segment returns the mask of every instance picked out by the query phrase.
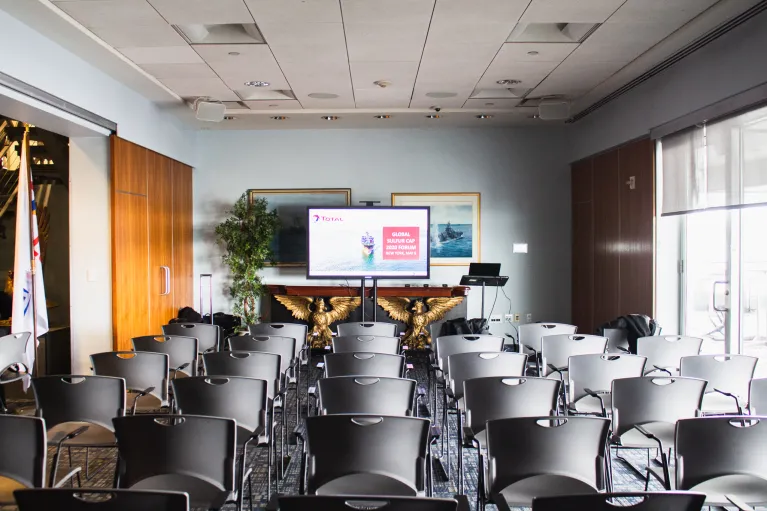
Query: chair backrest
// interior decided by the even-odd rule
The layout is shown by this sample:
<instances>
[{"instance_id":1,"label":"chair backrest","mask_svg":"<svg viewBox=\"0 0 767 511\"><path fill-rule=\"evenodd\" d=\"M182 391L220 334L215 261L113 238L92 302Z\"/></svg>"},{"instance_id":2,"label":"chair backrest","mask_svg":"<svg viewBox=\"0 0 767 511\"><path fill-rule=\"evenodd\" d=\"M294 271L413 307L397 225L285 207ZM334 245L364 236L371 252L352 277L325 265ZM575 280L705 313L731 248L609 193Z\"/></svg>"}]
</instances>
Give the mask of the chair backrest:
<instances>
[{"instance_id":1,"label":"chair backrest","mask_svg":"<svg viewBox=\"0 0 767 511\"><path fill-rule=\"evenodd\" d=\"M203 323L174 323L162 326L163 335L172 335L190 337L194 337L198 339L198 348L201 353L219 350L220 334L220 326Z\"/></svg>"},{"instance_id":2,"label":"chair backrest","mask_svg":"<svg viewBox=\"0 0 767 511\"><path fill-rule=\"evenodd\" d=\"M651 423L675 424L679 419L698 417L706 385L706 380L681 377L634 377L613 380L612 385L613 431L619 436L635 427Z\"/></svg>"},{"instance_id":3,"label":"chair backrest","mask_svg":"<svg viewBox=\"0 0 767 511\"><path fill-rule=\"evenodd\" d=\"M541 350L541 339L545 336L564 334L564 335L575 334L577 330L576 326L567 324L551 323L530 323L519 325L518 329L519 333L519 341L521 345L531 348L538 352Z\"/></svg>"},{"instance_id":4,"label":"chair backrest","mask_svg":"<svg viewBox=\"0 0 767 511\"><path fill-rule=\"evenodd\" d=\"M103 376L68 376L46 376L33 378L32 383L38 415L44 418L47 429L69 422L85 422L98 425L113 432L112 418L124 415L126 410L126 381L122 378Z\"/></svg>"},{"instance_id":5,"label":"chair backrest","mask_svg":"<svg viewBox=\"0 0 767 511\"><path fill-rule=\"evenodd\" d=\"M304 324L294 323L260 323L256 324L248 325L249 334L253 336L265 336L290 337L296 339L296 350L295 357L298 357L301 349L306 345L308 334L308 326Z\"/></svg>"},{"instance_id":6,"label":"chair backrest","mask_svg":"<svg viewBox=\"0 0 767 511\"><path fill-rule=\"evenodd\" d=\"M0 476L12 479L28 488L44 488L47 451L45 421L41 418L35 417L8 415L0 415Z\"/></svg>"},{"instance_id":7,"label":"chair backrest","mask_svg":"<svg viewBox=\"0 0 767 511\"><path fill-rule=\"evenodd\" d=\"M388 495L415 496L425 488L425 480L430 421L421 418L366 415L325 415L306 418L307 442L307 490L309 494L364 495Z\"/></svg>"},{"instance_id":8,"label":"chair backrest","mask_svg":"<svg viewBox=\"0 0 767 511\"><path fill-rule=\"evenodd\" d=\"M166 405L168 398L169 359L168 354L148 352L122 351L96 353L90 356L94 374L100 376L110 376L125 379L127 391L142 391L150 387L155 387L151 394Z\"/></svg>"},{"instance_id":9,"label":"chair backrest","mask_svg":"<svg viewBox=\"0 0 767 511\"><path fill-rule=\"evenodd\" d=\"M647 361L646 372L654 372L656 366L671 371L672 375L679 374L680 362L682 357L698 355L703 341L701 338L685 336L649 336L637 338L637 354L643 356L647 357Z\"/></svg>"},{"instance_id":10,"label":"chair backrest","mask_svg":"<svg viewBox=\"0 0 767 511\"><path fill-rule=\"evenodd\" d=\"M372 511L455 511L459 508L457 501L452 499L413 497L365 497L361 498L341 496L313 495L303 496L279 496L277 506L278 511L353 511L361 510Z\"/></svg>"},{"instance_id":11,"label":"chair backrest","mask_svg":"<svg viewBox=\"0 0 767 511\"><path fill-rule=\"evenodd\" d=\"M266 418L268 406L267 391L268 385L266 381L252 378L231 376L227 377L201 376L174 380L172 384L178 413L236 419L238 429L238 443L242 443L253 434L263 431L267 425Z\"/></svg>"},{"instance_id":12,"label":"chair backrest","mask_svg":"<svg viewBox=\"0 0 767 511\"><path fill-rule=\"evenodd\" d=\"M337 326L337 333L339 337L350 336L372 336L397 337L397 326L395 323L377 322L355 323L350 322L348 323L339 323Z\"/></svg>"},{"instance_id":13,"label":"chair backrest","mask_svg":"<svg viewBox=\"0 0 767 511\"><path fill-rule=\"evenodd\" d=\"M28 489L15 491L14 495L19 511L65 510L70 511L129 511L148 510L155 511L189 511L189 496L185 493L177 492L83 488L72 489Z\"/></svg>"},{"instance_id":14,"label":"chair backrest","mask_svg":"<svg viewBox=\"0 0 767 511\"><path fill-rule=\"evenodd\" d=\"M159 336L143 336L132 338L133 347L135 351L162 353L168 354L169 359L170 368L175 369L180 367L185 364L190 364L180 372L190 376L197 376L198 348L198 339L194 337L188 337L173 335L161 335Z\"/></svg>"},{"instance_id":15,"label":"chair backrest","mask_svg":"<svg viewBox=\"0 0 767 511\"><path fill-rule=\"evenodd\" d=\"M758 358L744 355L696 355L681 358L680 367L680 374L683 376L703 379L708 381L706 392L712 392L716 389L745 398L748 394L750 380L752 379Z\"/></svg>"},{"instance_id":16,"label":"chair backrest","mask_svg":"<svg viewBox=\"0 0 767 511\"><path fill-rule=\"evenodd\" d=\"M400 353L400 339L397 337L391 337L371 335L358 335L356 336L350 336L336 337L332 339L332 347L334 353L350 352L370 352L390 354L396 355Z\"/></svg>"},{"instance_id":17,"label":"chair backrest","mask_svg":"<svg viewBox=\"0 0 767 511\"><path fill-rule=\"evenodd\" d=\"M601 354L605 352L608 339L600 336L581 334L556 334L558 335L545 336L541 338L542 376L546 376L554 371L547 366L550 364L558 368L567 368L570 356L586 354Z\"/></svg>"},{"instance_id":18,"label":"chair backrest","mask_svg":"<svg viewBox=\"0 0 767 511\"><path fill-rule=\"evenodd\" d=\"M435 341L435 355L438 366L444 371L448 371L448 357L454 355L462 353L481 352L499 352L503 350L504 340L502 337L490 335L470 334L472 335L453 335L437 337Z\"/></svg>"},{"instance_id":19,"label":"chair backrest","mask_svg":"<svg viewBox=\"0 0 767 511\"><path fill-rule=\"evenodd\" d=\"M273 399L280 386L280 378L281 358L279 354L247 351L230 351L204 354L202 359L207 376L236 376L267 381L267 399Z\"/></svg>"},{"instance_id":20,"label":"chair backrest","mask_svg":"<svg viewBox=\"0 0 767 511\"><path fill-rule=\"evenodd\" d=\"M27 345L32 335L27 332L19 332L21 333L10 334L0 337L0 376L12 365L21 364L27 368L27 372L31 372L27 366ZM4 379L3 382L8 382L12 379ZM18 380L23 376L20 373L19 378L13 378Z\"/></svg>"},{"instance_id":21,"label":"chair backrest","mask_svg":"<svg viewBox=\"0 0 767 511\"><path fill-rule=\"evenodd\" d=\"M370 414L400 416L412 416L417 381L408 379L379 377L342 376L321 379L317 381L320 405L323 414Z\"/></svg>"},{"instance_id":22,"label":"chair backrest","mask_svg":"<svg viewBox=\"0 0 767 511\"><path fill-rule=\"evenodd\" d=\"M400 378L404 375L405 365L405 356L363 352L328 353L324 357L324 377L349 376L360 376L381 377Z\"/></svg>"},{"instance_id":23,"label":"chair backrest","mask_svg":"<svg viewBox=\"0 0 767 511\"><path fill-rule=\"evenodd\" d=\"M761 378L759 379L752 379L749 385L749 398L748 402L749 404L750 414L755 415L762 414L767 416L767 378Z\"/></svg>"},{"instance_id":24,"label":"chair backrest","mask_svg":"<svg viewBox=\"0 0 767 511\"><path fill-rule=\"evenodd\" d=\"M213 508L220 506L207 502L214 499L222 505L225 498L210 497L213 492L229 493L235 490L236 430L236 421L232 419L191 415L161 415L144 414L113 418L119 453L119 488L128 488L138 486L142 489L158 489L187 492L190 496L191 506Z\"/></svg>"},{"instance_id":25,"label":"chair backrest","mask_svg":"<svg viewBox=\"0 0 767 511\"><path fill-rule=\"evenodd\" d=\"M450 387L456 399L462 399L464 390L463 385L466 380L483 377L515 377L524 376L527 362L527 355L518 353L502 352L475 352L455 354L448 357L448 370Z\"/></svg>"},{"instance_id":26,"label":"chair backrest","mask_svg":"<svg viewBox=\"0 0 767 511\"><path fill-rule=\"evenodd\" d=\"M539 484L550 487L549 494L561 494L568 490L578 493L591 493L603 488L604 460L605 447L610 423L608 419L588 417L561 417L516 418L491 420L487 424L488 474L487 483L488 493L491 497L502 493L509 487L522 481L541 476L557 476L548 482L556 481L556 485L546 485L542 479ZM530 506L530 502L507 502L511 505L523 505Z\"/></svg>"},{"instance_id":27,"label":"chair backrest","mask_svg":"<svg viewBox=\"0 0 767 511\"><path fill-rule=\"evenodd\" d=\"M627 511L700 511L704 504L706 496L702 493L684 492L642 493L605 493L534 498L532 511L614 511L618 510Z\"/></svg>"},{"instance_id":28,"label":"chair backrest","mask_svg":"<svg viewBox=\"0 0 767 511\"><path fill-rule=\"evenodd\" d=\"M515 378L483 377L464 381L464 405L466 412L466 423L475 435L485 429L487 421L505 418L532 417L552 415L556 409L562 382L553 379L522 377Z\"/></svg>"},{"instance_id":29,"label":"chair backrest","mask_svg":"<svg viewBox=\"0 0 767 511\"><path fill-rule=\"evenodd\" d=\"M569 403L574 403L587 395L584 389L589 389L596 392L610 392L613 380L620 378L638 377L643 375L646 362L646 358L635 355L597 354L587 354L585 355L576 355L569 358L569 379L570 385L568 393Z\"/></svg>"},{"instance_id":30,"label":"chair backrest","mask_svg":"<svg viewBox=\"0 0 767 511\"><path fill-rule=\"evenodd\" d=\"M284 374L288 371L289 367L297 360L295 346L296 340L291 337L245 335L228 338L229 347L231 351L248 351L263 352L279 354L281 357L281 366L280 371Z\"/></svg>"},{"instance_id":31,"label":"chair backrest","mask_svg":"<svg viewBox=\"0 0 767 511\"><path fill-rule=\"evenodd\" d=\"M685 419L677 422L675 445L677 490L689 490L700 484L713 479L730 475L755 475L759 480L758 484L763 485L767 468L767 458L764 454L767 450L767 416L719 416ZM726 493L738 493L734 490Z\"/></svg>"}]
</instances>

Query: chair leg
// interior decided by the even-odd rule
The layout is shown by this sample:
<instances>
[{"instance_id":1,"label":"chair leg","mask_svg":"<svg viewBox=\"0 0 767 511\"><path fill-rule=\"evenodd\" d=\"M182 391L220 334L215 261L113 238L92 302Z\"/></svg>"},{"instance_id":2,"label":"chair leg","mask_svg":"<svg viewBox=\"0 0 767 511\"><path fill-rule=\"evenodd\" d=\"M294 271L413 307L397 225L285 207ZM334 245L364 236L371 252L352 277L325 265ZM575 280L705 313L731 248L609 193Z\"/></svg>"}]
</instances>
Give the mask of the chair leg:
<instances>
[{"instance_id":1,"label":"chair leg","mask_svg":"<svg viewBox=\"0 0 767 511\"><path fill-rule=\"evenodd\" d=\"M462 414L459 409L457 420L457 430L458 447L457 454L458 460L457 465L458 475L457 473L458 483L458 493L462 495L464 494L464 483L463 460L463 441L462 418Z\"/></svg>"},{"instance_id":2,"label":"chair leg","mask_svg":"<svg viewBox=\"0 0 767 511\"><path fill-rule=\"evenodd\" d=\"M477 446L478 452L478 458L477 469L478 473L477 480L477 511L484 511L485 507L484 482L484 474L483 457L481 451L481 446Z\"/></svg>"}]
</instances>

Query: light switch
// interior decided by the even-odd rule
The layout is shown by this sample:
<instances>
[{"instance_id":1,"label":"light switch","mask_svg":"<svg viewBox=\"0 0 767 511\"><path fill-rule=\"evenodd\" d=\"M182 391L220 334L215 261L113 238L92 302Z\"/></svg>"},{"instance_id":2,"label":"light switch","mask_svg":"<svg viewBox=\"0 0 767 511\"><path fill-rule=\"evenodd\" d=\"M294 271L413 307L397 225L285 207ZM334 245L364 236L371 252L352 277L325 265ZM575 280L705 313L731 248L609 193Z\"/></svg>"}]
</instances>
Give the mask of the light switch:
<instances>
[{"instance_id":1,"label":"light switch","mask_svg":"<svg viewBox=\"0 0 767 511\"><path fill-rule=\"evenodd\" d=\"M87 270L86 271L86 281L89 282L95 282L98 280L97 275L97 271L95 270L89 269Z\"/></svg>"},{"instance_id":2,"label":"light switch","mask_svg":"<svg viewBox=\"0 0 767 511\"><path fill-rule=\"evenodd\" d=\"M514 243L513 246L513 253L528 253L528 244L524 243Z\"/></svg>"}]
</instances>

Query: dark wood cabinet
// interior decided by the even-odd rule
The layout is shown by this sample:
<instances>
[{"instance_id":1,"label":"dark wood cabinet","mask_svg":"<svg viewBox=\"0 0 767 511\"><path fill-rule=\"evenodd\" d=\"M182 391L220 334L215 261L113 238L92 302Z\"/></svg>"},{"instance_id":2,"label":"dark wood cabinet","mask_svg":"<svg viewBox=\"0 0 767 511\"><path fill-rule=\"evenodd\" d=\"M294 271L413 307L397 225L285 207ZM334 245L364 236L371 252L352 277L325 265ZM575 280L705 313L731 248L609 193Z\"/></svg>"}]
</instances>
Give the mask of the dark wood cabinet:
<instances>
[{"instance_id":1,"label":"dark wood cabinet","mask_svg":"<svg viewBox=\"0 0 767 511\"><path fill-rule=\"evenodd\" d=\"M652 142L648 139L642 139L576 162L571 166L572 184L572 272L572 317L580 332L591 333L600 325L620 315L635 313L653 315L654 187L654 159Z\"/></svg>"}]
</instances>

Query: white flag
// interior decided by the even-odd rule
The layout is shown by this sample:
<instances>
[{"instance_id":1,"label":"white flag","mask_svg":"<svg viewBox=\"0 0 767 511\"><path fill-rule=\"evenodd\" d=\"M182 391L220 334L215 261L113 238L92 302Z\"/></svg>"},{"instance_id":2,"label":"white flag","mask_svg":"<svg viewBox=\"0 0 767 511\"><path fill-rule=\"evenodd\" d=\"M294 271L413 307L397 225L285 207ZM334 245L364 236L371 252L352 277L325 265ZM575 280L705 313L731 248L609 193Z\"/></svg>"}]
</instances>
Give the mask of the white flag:
<instances>
[{"instance_id":1,"label":"white flag","mask_svg":"<svg viewBox=\"0 0 767 511\"><path fill-rule=\"evenodd\" d=\"M35 333L38 337L48 332L48 321L38 233L38 227L31 172L28 159L28 134L25 132L21 152L21 161L19 172L17 199L15 245L14 281L12 318L12 333L26 332ZM30 372L33 371L37 339L30 339L27 348L27 364ZM34 258L34 280L32 273L32 258ZM35 307L31 306L33 294L35 299ZM36 318L33 318L33 310L36 310ZM25 386L29 385L27 380Z\"/></svg>"}]
</instances>

